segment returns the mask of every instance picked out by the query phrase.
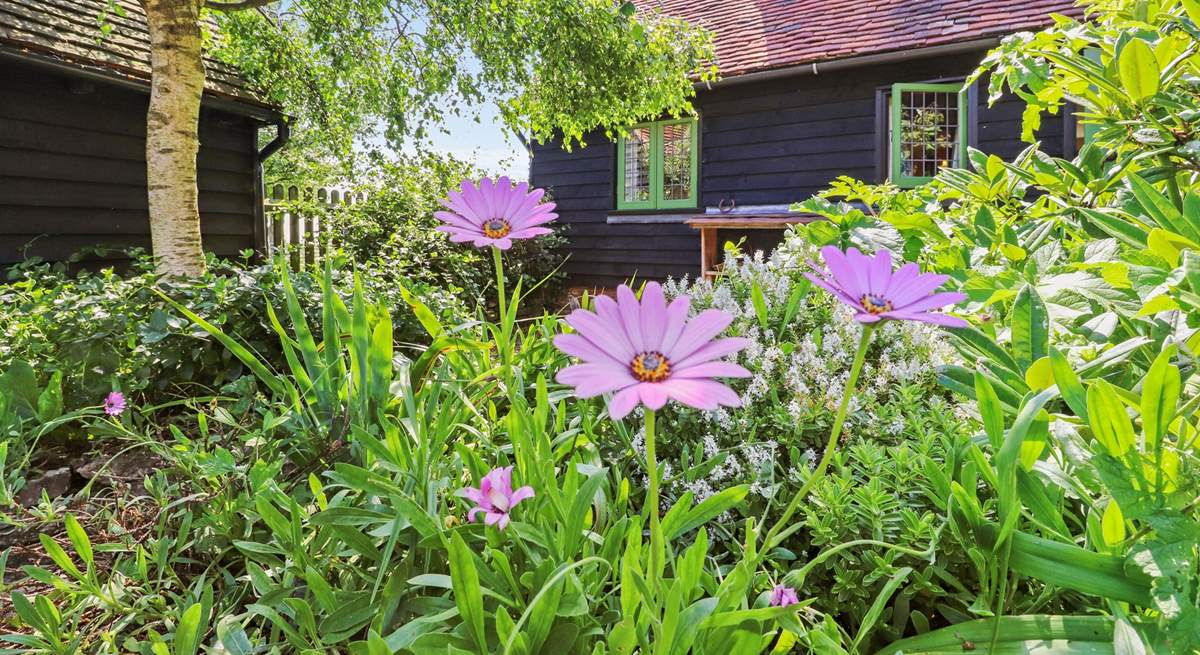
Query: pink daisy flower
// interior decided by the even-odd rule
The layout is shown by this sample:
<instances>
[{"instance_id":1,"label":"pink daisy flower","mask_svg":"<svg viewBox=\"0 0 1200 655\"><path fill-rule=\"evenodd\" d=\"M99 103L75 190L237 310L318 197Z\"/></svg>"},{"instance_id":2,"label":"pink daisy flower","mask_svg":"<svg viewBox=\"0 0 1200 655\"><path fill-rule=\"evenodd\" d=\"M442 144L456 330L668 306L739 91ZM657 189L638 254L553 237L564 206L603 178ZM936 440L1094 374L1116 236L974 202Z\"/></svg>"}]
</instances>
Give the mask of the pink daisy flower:
<instances>
[{"instance_id":1,"label":"pink daisy flower","mask_svg":"<svg viewBox=\"0 0 1200 655\"><path fill-rule=\"evenodd\" d=\"M749 377L749 371L734 363L719 360L746 347L750 342L742 337L712 340L730 324L732 317L724 312L710 308L689 320L690 298L681 295L668 306L659 283L651 282L646 285L640 303L631 289L623 284L617 289L617 301L603 295L595 298L596 312L579 309L569 315L565 321L577 332L557 335L554 343L563 352L581 359L582 363L563 368L557 375L558 382L575 387L577 397L588 398L612 392L607 409L614 420L624 417L640 403L654 410L661 409L669 398L696 409L713 410L721 406L741 406L740 398L732 389L713 379L719 377Z\"/></svg>"},{"instance_id":2,"label":"pink daisy flower","mask_svg":"<svg viewBox=\"0 0 1200 655\"><path fill-rule=\"evenodd\" d=\"M485 525L495 525L502 530L509 524L509 512L520 502L535 495L531 486L525 486L513 491L511 477L513 466L494 468L482 479L479 488L466 487L457 494L473 502L477 505L468 512L468 519L474 523L477 514L483 513Z\"/></svg>"},{"instance_id":3,"label":"pink daisy flower","mask_svg":"<svg viewBox=\"0 0 1200 655\"><path fill-rule=\"evenodd\" d=\"M798 604L799 600L795 589L782 585L776 585L772 591L769 606L778 607L783 607Z\"/></svg>"},{"instance_id":4,"label":"pink daisy flower","mask_svg":"<svg viewBox=\"0 0 1200 655\"><path fill-rule=\"evenodd\" d=\"M103 404L103 408L106 414L110 416L118 416L124 412L127 406L125 396L119 391L113 391L108 394L105 399Z\"/></svg>"},{"instance_id":5,"label":"pink daisy flower","mask_svg":"<svg viewBox=\"0 0 1200 655\"><path fill-rule=\"evenodd\" d=\"M949 276L920 272L916 263L906 263L893 273L891 253L883 249L871 258L853 247L844 253L834 246L821 248L827 271L811 263L817 274L805 273L809 280L830 292L837 298L855 310L855 319L862 323L874 323L885 320L913 320L950 327L966 327L967 321L931 310L958 303L966 298L965 294L954 292L933 293L947 280Z\"/></svg>"},{"instance_id":6,"label":"pink daisy flower","mask_svg":"<svg viewBox=\"0 0 1200 655\"><path fill-rule=\"evenodd\" d=\"M452 242L471 242L477 247L495 246L501 250L510 249L513 239L526 239L551 233L550 229L539 226L557 219L554 203L538 203L544 194L543 188L530 191L527 182L514 186L507 176L494 181L489 178L482 178L477 185L468 180L463 180L460 191L452 191L442 203L449 211L435 211L435 216L445 224L435 229L448 233Z\"/></svg>"}]
</instances>

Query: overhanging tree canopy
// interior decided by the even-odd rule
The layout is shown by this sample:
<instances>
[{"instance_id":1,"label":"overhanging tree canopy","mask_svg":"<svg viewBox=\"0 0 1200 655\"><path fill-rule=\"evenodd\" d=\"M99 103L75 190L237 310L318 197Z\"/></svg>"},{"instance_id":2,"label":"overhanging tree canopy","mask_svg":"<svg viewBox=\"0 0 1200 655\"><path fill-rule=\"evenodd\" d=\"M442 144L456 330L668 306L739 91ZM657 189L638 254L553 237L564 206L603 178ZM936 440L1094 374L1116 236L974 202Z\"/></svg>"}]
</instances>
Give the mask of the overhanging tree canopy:
<instances>
[{"instance_id":1,"label":"overhanging tree canopy","mask_svg":"<svg viewBox=\"0 0 1200 655\"><path fill-rule=\"evenodd\" d=\"M148 122L147 157L150 170L150 207L153 244L164 274L193 275L203 271L195 182L196 129L203 83L201 13L206 9L216 10L222 33L215 45L218 55L236 65L302 125L318 127L336 153L348 154L357 140L381 129L392 144L421 138L431 123L490 98L498 102L504 122L511 129L541 139L562 136L567 144L579 142L593 128L611 132L650 116L688 113L696 74L705 79L714 75L710 39L676 20L636 15L630 2L604 0L141 0L150 24L154 78Z\"/></svg>"}]
</instances>

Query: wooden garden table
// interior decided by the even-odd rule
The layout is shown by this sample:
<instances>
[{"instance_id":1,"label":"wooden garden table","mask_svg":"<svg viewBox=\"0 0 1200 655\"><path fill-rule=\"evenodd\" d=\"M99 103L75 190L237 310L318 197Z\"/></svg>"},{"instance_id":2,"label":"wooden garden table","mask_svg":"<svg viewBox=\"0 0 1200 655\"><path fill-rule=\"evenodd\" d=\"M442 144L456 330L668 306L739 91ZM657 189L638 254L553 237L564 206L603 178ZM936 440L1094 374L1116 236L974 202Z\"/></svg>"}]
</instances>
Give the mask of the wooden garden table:
<instances>
[{"instance_id":1,"label":"wooden garden table","mask_svg":"<svg viewBox=\"0 0 1200 655\"><path fill-rule=\"evenodd\" d=\"M694 229L699 230L701 241L701 271L706 278L715 277L719 272L716 264L718 252L718 230L724 229L741 230L785 230L792 225L809 223L821 218L812 214L784 213L760 214L700 215L689 218L686 223Z\"/></svg>"}]
</instances>

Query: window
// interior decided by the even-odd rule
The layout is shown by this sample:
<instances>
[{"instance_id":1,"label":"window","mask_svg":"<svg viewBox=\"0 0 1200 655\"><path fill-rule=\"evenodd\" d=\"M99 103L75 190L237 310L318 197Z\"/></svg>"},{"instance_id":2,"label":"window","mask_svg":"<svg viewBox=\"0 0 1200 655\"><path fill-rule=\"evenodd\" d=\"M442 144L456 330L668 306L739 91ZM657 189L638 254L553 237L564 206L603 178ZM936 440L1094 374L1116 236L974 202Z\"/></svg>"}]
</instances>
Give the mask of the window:
<instances>
[{"instance_id":1,"label":"window","mask_svg":"<svg viewBox=\"0 0 1200 655\"><path fill-rule=\"evenodd\" d=\"M928 182L942 169L965 166L966 156L967 110L967 94L960 84L916 84L903 83L893 85L890 94L888 171L892 182L903 187L912 187Z\"/></svg>"},{"instance_id":2,"label":"window","mask_svg":"<svg viewBox=\"0 0 1200 655\"><path fill-rule=\"evenodd\" d=\"M629 132L618 140L617 209L659 209L696 207L697 203L697 163L698 123L693 119L681 119L643 124L632 127Z\"/></svg>"}]
</instances>

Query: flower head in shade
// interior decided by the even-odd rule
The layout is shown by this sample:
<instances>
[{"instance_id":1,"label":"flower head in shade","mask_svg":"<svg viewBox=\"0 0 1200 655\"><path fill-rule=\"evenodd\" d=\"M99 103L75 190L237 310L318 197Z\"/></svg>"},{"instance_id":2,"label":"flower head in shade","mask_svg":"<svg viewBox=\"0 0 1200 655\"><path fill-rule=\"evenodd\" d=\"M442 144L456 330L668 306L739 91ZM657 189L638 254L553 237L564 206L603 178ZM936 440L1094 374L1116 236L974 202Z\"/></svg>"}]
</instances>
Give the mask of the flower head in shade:
<instances>
[{"instance_id":1,"label":"flower head in shade","mask_svg":"<svg viewBox=\"0 0 1200 655\"><path fill-rule=\"evenodd\" d=\"M741 366L721 359L746 347L750 340L741 338L713 339L731 323L732 317L724 312L710 308L689 320L690 298L681 296L668 305L659 283L651 282L646 285L640 302L630 288L624 285L618 288L616 301L606 296L596 296L595 311L576 310L565 319L576 333L558 335L553 343L563 352L581 359L582 363L566 367L557 374L557 381L574 387L578 397L588 398L610 392L614 393L608 404L609 413L615 420L624 417L641 402L651 409L659 409L670 399L698 409L713 410L721 406L740 406L740 398L733 390L713 378L723 377L747 377L751 374Z\"/></svg>"},{"instance_id":2,"label":"flower head in shade","mask_svg":"<svg viewBox=\"0 0 1200 655\"><path fill-rule=\"evenodd\" d=\"M435 229L448 233L453 242L471 242L478 247L494 246L502 250L510 249L513 239L525 239L551 233L551 229L539 226L557 219L554 203L539 203L545 192L541 189L529 190L528 184L522 183L514 186L508 177L501 177L495 181L485 177L476 184L464 179L460 191L452 191L442 203L448 211L438 211L434 215L445 224Z\"/></svg>"},{"instance_id":3,"label":"flower head in shade","mask_svg":"<svg viewBox=\"0 0 1200 655\"><path fill-rule=\"evenodd\" d=\"M855 319L862 323L874 323L885 320L912 320L952 327L964 327L968 324L962 319L931 311L963 301L966 295L955 292L934 293L949 276L920 272L916 263L907 263L893 272L891 253L883 249L871 258L853 247L844 253L833 245L820 249L826 266L824 270L813 263L817 273L805 274L809 279L855 310Z\"/></svg>"},{"instance_id":4,"label":"flower head in shade","mask_svg":"<svg viewBox=\"0 0 1200 655\"><path fill-rule=\"evenodd\" d=\"M483 478L478 488L464 488L457 494L477 504L468 513L468 519L474 523L477 514L483 513L485 525L495 525L502 530L508 525L510 511L520 502L535 495L531 486L525 486L513 491L511 478L512 466L493 469Z\"/></svg>"},{"instance_id":5,"label":"flower head in shade","mask_svg":"<svg viewBox=\"0 0 1200 655\"><path fill-rule=\"evenodd\" d=\"M783 607L798 604L799 600L795 589L782 585L775 585L772 591L769 606L778 607Z\"/></svg>"},{"instance_id":6,"label":"flower head in shade","mask_svg":"<svg viewBox=\"0 0 1200 655\"><path fill-rule=\"evenodd\" d=\"M103 408L106 414L110 416L118 416L124 412L127 406L125 396L119 391L113 391L108 394L105 399L103 404Z\"/></svg>"}]
</instances>

